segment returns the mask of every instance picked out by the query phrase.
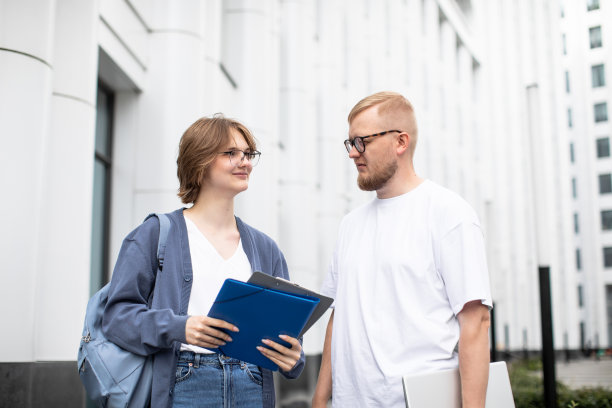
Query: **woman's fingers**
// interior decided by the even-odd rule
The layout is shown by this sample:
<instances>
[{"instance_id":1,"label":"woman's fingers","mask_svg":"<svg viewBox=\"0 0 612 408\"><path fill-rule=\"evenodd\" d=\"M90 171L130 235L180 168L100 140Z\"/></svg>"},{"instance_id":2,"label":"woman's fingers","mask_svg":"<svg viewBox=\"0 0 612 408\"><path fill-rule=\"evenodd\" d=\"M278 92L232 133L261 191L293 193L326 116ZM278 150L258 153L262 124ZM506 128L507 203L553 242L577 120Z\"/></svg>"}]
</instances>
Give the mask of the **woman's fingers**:
<instances>
[{"instance_id":1,"label":"woman's fingers","mask_svg":"<svg viewBox=\"0 0 612 408\"><path fill-rule=\"evenodd\" d=\"M190 316L187 321L186 326L186 343L208 348L215 348L224 345L232 340L231 336L219 329L222 328L232 331L237 332L238 328L232 324L225 321L204 316Z\"/></svg>"},{"instance_id":2,"label":"woman's fingers","mask_svg":"<svg viewBox=\"0 0 612 408\"><path fill-rule=\"evenodd\" d=\"M291 344L291 348L288 348L271 340L263 339L262 342L273 349L269 349L265 347L259 346L257 348L262 354L278 365L282 371L289 371L296 365L300 358L302 348L298 340L292 337L284 335L278 336L283 340Z\"/></svg>"}]
</instances>

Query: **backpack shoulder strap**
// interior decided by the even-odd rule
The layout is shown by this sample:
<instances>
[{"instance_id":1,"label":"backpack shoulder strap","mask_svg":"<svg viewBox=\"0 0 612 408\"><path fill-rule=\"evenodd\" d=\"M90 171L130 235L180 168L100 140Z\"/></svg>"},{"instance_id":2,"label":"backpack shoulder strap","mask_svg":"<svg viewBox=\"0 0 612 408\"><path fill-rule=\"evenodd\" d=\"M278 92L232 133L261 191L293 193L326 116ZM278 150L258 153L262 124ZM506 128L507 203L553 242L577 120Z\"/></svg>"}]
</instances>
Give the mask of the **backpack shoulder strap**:
<instances>
[{"instance_id":1,"label":"backpack shoulder strap","mask_svg":"<svg viewBox=\"0 0 612 408\"><path fill-rule=\"evenodd\" d=\"M159 270L163 269L164 260L167 241L169 231L171 226L169 217L166 214L160 213L149 214L145 219L145 221L150 218L154 216L158 217L160 227L159 232L158 244L157 251L157 257Z\"/></svg>"}]
</instances>

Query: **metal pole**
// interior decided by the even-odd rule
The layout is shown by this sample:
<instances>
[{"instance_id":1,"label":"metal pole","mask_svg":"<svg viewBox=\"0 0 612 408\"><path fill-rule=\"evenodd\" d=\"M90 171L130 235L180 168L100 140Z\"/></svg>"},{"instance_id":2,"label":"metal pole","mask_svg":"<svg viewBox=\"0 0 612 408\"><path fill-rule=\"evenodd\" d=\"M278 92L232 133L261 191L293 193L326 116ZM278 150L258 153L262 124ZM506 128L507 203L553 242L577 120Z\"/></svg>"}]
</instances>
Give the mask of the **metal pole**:
<instances>
[{"instance_id":1,"label":"metal pole","mask_svg":"<svg viewBox=\"0 0 612 408\"><path fill-rule=\"evenodd\" d=\"M552 309L550 283L550 268L547 266L539 266L540 300L542 336L542 352L543 374L544 392L545 408L557 408L556 378L555 365L555 358L553 340Z\"/></svg>"},{"instance_id":2,"label":"metal pole","mask_svg":"<svg viewBox=\"0 0 612 408\"><path fill-rule=\"evenodd\" d=\"M495 302L493 302L493 307L490 313L491 320L491 324L490 328L491 332L491 351L490 358L491 362L499 361L498 360L497 351L496 332L496 326L495 311L496 309Z\"/></svg>"}]
</instances>

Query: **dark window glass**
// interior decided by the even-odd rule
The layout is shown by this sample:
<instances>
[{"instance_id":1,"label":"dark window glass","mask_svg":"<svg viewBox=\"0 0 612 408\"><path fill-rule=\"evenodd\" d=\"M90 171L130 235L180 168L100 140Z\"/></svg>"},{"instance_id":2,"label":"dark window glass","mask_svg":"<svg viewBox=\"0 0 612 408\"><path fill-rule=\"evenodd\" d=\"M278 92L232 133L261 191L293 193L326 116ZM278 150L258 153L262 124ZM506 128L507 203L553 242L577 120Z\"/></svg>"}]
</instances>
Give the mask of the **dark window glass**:
<instances>
[{"instance_id":1,"label":"dark window glass","mask_svg":"<svg viewBox=\"0 0 612 408\"><path fill-rule=\"evenodd\" d=\"M567 111L567 115L568 127L571 128L573 127L572 113L572 109L570 108L568 108Z\"/></svg>"},{"instance_id":2,"label":"dark window glass","mask_svg":"<svg viewBox=\"0 0 612 408\"><path fill-rule=\"evenodd\" d=\"M567 71L565 71L565 77L566 93L570 93L570 85L569 72Z\"/></svg>"},{"instance_id":3,"label":"dark window glass","mask_svg":"<svg viewBox=\"0 0 612 408\"><path fill-rule=\"evenodd\" d=\"M601 224L602 230L612 230L612 210L605 210L601 211Z\"/></svg>"},{"instance_id":4,"label":"dark window glass","mask_svg":"<svg viewBox=\"0 0 612 408\"><path fill-rule=\"evenodd\" d=\"M109 216L111 171L112 159L111 155L112 149L112 136L113 92L100 85L97 94L96 117L96 126L94 160L93 204L92 213L91 268L90 290L92 294L102 287L109 279L109 267L108 262L109 252Z\"/></svg>"},{"instance_id":5,"label":"dark window glass","mask_svg":"<svg viewBox=\"0 0 612 408\"><path fill-rule=\"evenodd\" d=\"M582 285L578 285L577 290L578 288L578 305L579 307L583 307L583 289Z\"/></svg>"},{"instance_id":6,"label":"dark window glass","mask_svg":"<svg viewBox=\"0 0 612 408\"><path fill-rule=\"evenodd\" d=\"M562 47L563 55L567 55L567 51L566 36L565 34L562 34Z\"/></svg>"},{"instance_id":7,"label":"dark window glass","mask_svg":"<svg viewBox=\"0 0 612 408\"><path fill-rule=\"evenodd\" d=\"M605 138L601 138L597 139L596 143L597 147L597 157L600 158L609 157L610 155L610 146L609 139L610 138L606 137Z\"/></svg>"},{"instance_id":8,"label":"dark window glass","mask_svg":"<svg viewBox=\"0 0 612 408\"><path fill-rule=\"evenodd\" d=\"M577 183L576 178L572 178L572 194L573 198L577 198Z\"/></svg>"},{"instance_id":9,"label":"dark window glass","mask_svg":"<svg viewBox=\"0 0 612 408\"><path fill-rule=\"evenodd\" d=\"M606 304L607 308L608 336L608 346L609 348L612 344L612 285L606 285Z\"/></svg>"},{"instance_id":10,"label":"dark window glass","mask_svg":"<svg viewBox=\"0 0 612 408\"><path fill-rule=\"evenodd\" d=\"M587 10L589 11L596 10L600 8L599 4L599 0L587 0Z\"/></svg>"},{"instance_id":11,"label":"dark window glass","mask_svg":"<svg viewBox=\"0 0 612 408\"><path fill-rule=\"evenodd\" d=\"M589 32L590 46L591 49L596 48L602 47L602 41L601 26L595 26L597 27L593 27L589 28Z\"/></svg>"},{"instance_id":12,"label":"dark window glass","mask_svg":"<svg viewBox=\"0 0 612 408\"><path fill-rule=\"evenodd\" d=\"M574 163L575 161L574 146L573 142L571 143L570 144L570 159L571 163Z\"/></svg>"},{"instance_id":13,"label":"dark window glass","mask_svg":"<svg viewBox=\"0 0 612 408\"><path fill-rule=\"evenodd\" d=\"M592 86L593 88L606 86L605 85L605 68L604 64L597 64L599 65L594 65L591 67L592 81Z\"/></svg>"},{"instance_id":14,"label":"dark window glass","mask_svg":"<svg viewBox=\"0 0 612 408\"><path fill-rule=\"evenodd\" d=\"M612 267L612 247L604 247L603 250L604 263L604 267L608 268Z\"/></svg>"},{"instance_id":15,"label":"dark window glass","mask_svg":"<svg viewBox=\"0 0 612 408\"><path fill-rule=\"evenodd\" d=\"M595 122L603 122L608 120L607 102L601 102L603 103L598 103L594 105L594 118Z\"/></svg>"},{"instance_id":16,"label":"dark window glass","mask_svg":"<svg viewBox=\"0 0 612 408\"><path fill-rule=\"evenodd\" d=\"M577 235L579 232L579 217L578 213L574 213L574 230Z\"/></svg>"},{"instance_id":17,"label":"dark window glass","mask_svg":"<svg viewBox=\"0 0 612 408\"><path fill-rule=\"evenodd\" d=\"M576 260L576 268L579 272L581 269L581 252L580 248L576 248L575 252Z\"/></svg>"},{"instance_id":18,"label":"dark window glass","mask_svg":"<svg viewBox=\"0 0 612 408\"><path fill-rule=\"evenodd\" d=\"M599 190L600 194L607 194L612 193L612 175L608 173L609 174L603 174L599 175Z\"/></svg>"}]
</instances>

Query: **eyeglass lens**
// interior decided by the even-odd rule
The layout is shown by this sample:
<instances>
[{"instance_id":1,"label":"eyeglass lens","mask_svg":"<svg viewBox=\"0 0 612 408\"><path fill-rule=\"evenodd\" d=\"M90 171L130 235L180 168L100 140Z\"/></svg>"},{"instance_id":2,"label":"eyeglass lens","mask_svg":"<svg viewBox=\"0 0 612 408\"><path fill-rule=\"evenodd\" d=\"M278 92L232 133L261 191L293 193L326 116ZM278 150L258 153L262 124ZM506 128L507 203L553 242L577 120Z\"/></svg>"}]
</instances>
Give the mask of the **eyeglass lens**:
<instances>
[{"instance_id":1,"label":"eyeglass lens","mask_svg":"<svg viewBox=\"0 0 612 408\"><path fill-rule=\"evenodd\" d=\"M229 153L230 161L233 166L240 166L245 159L250 162L252 166L257 165L260 155L255 153L250 152L246 153L240 150L234 150Z\"/></svg>"}]
</instances>

